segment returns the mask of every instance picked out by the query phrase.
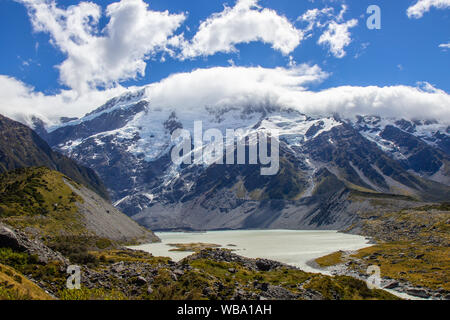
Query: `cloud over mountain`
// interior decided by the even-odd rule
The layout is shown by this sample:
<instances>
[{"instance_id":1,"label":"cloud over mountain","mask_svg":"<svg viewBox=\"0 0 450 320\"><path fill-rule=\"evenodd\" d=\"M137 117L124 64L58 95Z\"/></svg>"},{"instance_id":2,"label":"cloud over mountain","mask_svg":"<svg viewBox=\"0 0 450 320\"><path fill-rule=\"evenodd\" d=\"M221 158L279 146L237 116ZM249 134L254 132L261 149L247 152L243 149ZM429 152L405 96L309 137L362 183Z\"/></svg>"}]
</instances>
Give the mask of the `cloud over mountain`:
<instances>
[{"instance_id":1,"label":"cloud over mountain","mask_svg":"<svg viewBox=\"0 0 450 320\"><path fill-rule=\"evenodd\" d=\"M434 87L428 83L419 83L417 87L403 86L342 86L319 91L313 91L307 88L326 79L330 75L316 65L312 66L304 64L291 68L281 68L269 69L265 68L223 67L195 70L191 72L175 74L157 83L151 85L147 90L151 103L156 106L176 108L202 108L206 106L215 107L257 105L276 105L296 109L308 114L326 115L336 113L346 117L352 117L356 115L376 115L409 119L434 119L450 124L450 116L447 109L450 104L450 95L445 92Z\"/></svg>"},{"instance_id":2,"label":"cloud over mountain","mask_svg":"<svg viewBox=\"0 0 450 320\"><path fill-rule=\"evenodd\" d=\"M330 75L316 65L303 64L290 68L234 67L216 67L171 75L167 78L146 87L151 106L184 110L189 109L194 113L203 111L205 106L216 108L229 106L240 107L251 105L273 105L296 109L308 114L326 115L337 113L344 117L352 117L356 115L376 115L409 119L435 119L441 122L450 124L450 116L447 109L450 104L450 95L426 83L421 83L416 87L398 85L381 87L375 86L343 86L317 91L311 89L313 85L326 79ZM7 98L0 100L0 112L21 121L28 120L23 115L35 114L55 122L62 116L81 116L104 103L107 99L125 91L122 86L105 92L97 91L78 97L74 91L64 91L59 95L48 96L36 91L13 78L0 76L0 96Z\"/></svg>"}]
</instances>

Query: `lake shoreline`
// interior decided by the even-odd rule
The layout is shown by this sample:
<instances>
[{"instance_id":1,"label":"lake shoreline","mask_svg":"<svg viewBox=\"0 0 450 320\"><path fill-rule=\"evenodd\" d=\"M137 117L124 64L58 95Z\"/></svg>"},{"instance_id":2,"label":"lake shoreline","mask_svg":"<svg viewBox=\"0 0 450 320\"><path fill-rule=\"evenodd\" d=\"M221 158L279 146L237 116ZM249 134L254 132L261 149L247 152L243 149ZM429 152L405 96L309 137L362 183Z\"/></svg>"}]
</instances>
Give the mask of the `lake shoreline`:
<instances>
[{"instance_id":1,"label":"lake shoreline","mask_svg":"<svg viewBox=\"0 0 450 320\"><path fill-rule=\"evenodd\" d=\"M142 250L151 253L155 256L163 256L168 257L178 262L183 259L195 253L195 249L189 250L190 247L195 248L195 244L214 244L214 247L220 246L219 249L227 249L231 250L235 253L246 258L258 258L267 259L292 266L306 272L317 273L328 276L339 275L346 275L366 282L368 277L362 274L357 274L349 270L345 266L341 266L333 268L321 267L315 260L319 258L338 251L353 252L365 248L372 247L374 243L373 239L359 235L350 234L335 230L299 230L277 229L240 229L238 230L222 230L199 232L155 232L163 240L157 244L145 244L138 246L128 247L134 250ZM328 247L323 248L324 243L320 241L316 243L319 247L322 246L321 250L316 250L312 253L303 251L299 243L298 248L300 252L297 260L289 260L289 252L284 256L276 252L272 256L269 252L274 249L273 243L282 240L291 240L279 243L280 247L286 247L286 243L292 245L295 239L301 239L316 238L315 241L319 240L323 237L328 238L328 242L332 240L343 241L339 244L334 244L332 248ZM265 252L258 251L257 248L252 248L251 244L247 247L235 239L226 237L226 239L219 237L222 235L235 236L241 234L250 237L250 239L260 237L270 239L273 247L265 248ZM400 291L389 289L383 289L384 284L379 288L385 290L403 299L419 299L416 297L412 296ZM186 250L173 250L175 244L182 247L189 248ZM310 248L315 248L315 244L313 240L308 246ZM291 254L295 255L295 246L293 246ZM159 250L153 250L156 246ZM257 249L252 253L251 251Z\"/></svg>"},{"instance_id":2,"label":"lake shoreline","mask_svg":"<svg viewBox=\"0 0 450 320\"><path fill-rule=\"evenodd\" d=\"M212 243L226 249L232 249L236 254L251 258L262 258L277 261L291 265L308 272L318 272L316 268L312 268L307 262L338 250L355 250L370 246L369 239L363 236L343 233L336 230L299 230L277 229L240 229L238 230L226 230L199 232L158 232L154 233L161 239L160 243L143 244L138 246L131 246L130 249L141 250L151 253L155 256L164 256L179 261L194 252L192 251L170 251L170 244L176 243L180 244L199 243ZM228 246L233 243L233 247Z\"/></svg>"}]
</instances>

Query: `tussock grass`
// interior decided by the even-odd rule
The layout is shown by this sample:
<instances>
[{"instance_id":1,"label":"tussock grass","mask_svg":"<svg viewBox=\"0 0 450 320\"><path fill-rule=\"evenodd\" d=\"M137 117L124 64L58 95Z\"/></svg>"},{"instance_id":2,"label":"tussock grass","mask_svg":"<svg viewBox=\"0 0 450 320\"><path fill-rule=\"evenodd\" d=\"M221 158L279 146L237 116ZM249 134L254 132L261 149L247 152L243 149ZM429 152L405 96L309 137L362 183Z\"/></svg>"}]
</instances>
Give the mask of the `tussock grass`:
<instances>
[{"instance_id":1,"label":"tussock grass","mask_svg":"<svg viewBox=\"0 0 450 320\"><path fill-rule=\"evenodd\" d=\"M53 298L49 295L42 289L11 267L7 266L3 264L0 264L0 300L50 300Z\"/></svg>"},{"instance_id":2,"label":"tussock grass","mask_svg":"<svg viewBox=\"0 0 450 320\"><path fill-rule=\"evenodd\" d=\"M333 266L339 264L343 262L343 256L342 258L343 253L342 251L338 251L328 255L318 258L314 261L321 267L326 267Z\"/></svg>"}]
</instances>

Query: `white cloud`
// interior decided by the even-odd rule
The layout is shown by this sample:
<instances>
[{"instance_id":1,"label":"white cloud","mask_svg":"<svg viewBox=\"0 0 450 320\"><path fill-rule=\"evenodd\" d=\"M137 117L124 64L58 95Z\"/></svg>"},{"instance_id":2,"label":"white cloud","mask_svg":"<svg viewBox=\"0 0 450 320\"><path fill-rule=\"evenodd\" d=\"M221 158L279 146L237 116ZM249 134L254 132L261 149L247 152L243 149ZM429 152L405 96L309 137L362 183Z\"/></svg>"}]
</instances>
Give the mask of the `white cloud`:
<instances>
[{"instance_id":1,"label":"white cloud","mask_svg":"<svg viewBox=\"0 0 450 320\"><path fill-rule=\"evenodd\" d=\"M153 105L182 110L201 110L205 106L215 107L230 106L264 105L269 104L293 108L308 114L327 115L337 113L345 117L352 117L356 115L376 115L409 119L433 119L450 124L450 116L448 109L450 102L450 95L424 82L415 87L405 86L388 86L384 87L372 86L363 87L353 86L343 86L315 92L307 89L310 84L323 81L329 75L317 66L309 66L304 64L291 68L274 68L276 69L233 67L219 67L207 69L200 69L187 73L176 74L148 87L147 91Z\"/></svg>"},{"instance_id":2,"label":"white cloud","mask_svg":"<svg viewBox=\"0 0 450 320\"><path fill-rule=\"evenodd\" d=\"M417 88L425 92L432 93L445 93L445 92L437 88L428 82L424 81L418 81L416 84Z\"/></svg>"},{"instance_id":3,"label":"white cloud","mask_svg":"<svg viewBox=\"0 0 450 320\"><path fill-rule=\"evenodd\" d=\"M351 34L348 29L355 27L359 23L355 18L344 23L338 23L334 21L330 22L327 29L320 37L317 44L327 45L331 53L337 58L343 58L346 54L344 48L351 43Z\"/></svg>"},{"instance_id":4,"label":"white cloud","mask_svg":"<svg viewBox=\"0 0 450 320\"><path fill-rule=\"evenodd\" d=\"M30 125L32 116L36 116L48 123L53 124L57 123L60 116L80 116L103 104L109 99L126 91L127 89L119 86L103 91L92 90L80 95L75 90L63 90L59 93L54 95L46 95L40 92L35 91L33 87L27 85L11 77L0 75L0 114Z\"/></svg>"},{"instance_id":5,"label":"white cloud","mask_svg":"<svg viewBox=\"0 0 450 320\"><path fill-rule=\"evenodd\" d=\"M276 11L265 8L261 8L258 4L258 0L238 0L233 8L225 6L222 12L214 14L200 24L198 31L190 41L182 40L181 45L183 48L180 56L182 59L195 57L212 55L218 52L223 52L227 53L236 51L235 45L241 43L247 43L255 41L261 41L265 43L271 44L273 49L277 50L286 55L293 51L300 43L303 38L303 32L295 28L292 24L286 17L278 15Z\"/></svg>"},{"instance_id":6,"label":"white cloud","mask_svg":"<svg viewBox=\"0 0 450 320\"><path fill-rule=\"evenodd\" d=\"M450 49L450 42L448 43L444 43L439 45L439 47L445 50L448 49Z\"/></svg>"},{"instance_id":7,"label":"white cloud","mask_svg":"<svg viewBox=\"0 0 450 320\"><path fill-rule=\"evenodd\" d=\"M443 9L450 8L450 0L418 0L414 5L410 6L407 10L407 14L409 18L413 18L417 19L421 18L424 14L425 13L429 12L432 7L434 7L438 9Z\"/></svg>"},{"instance_id":8,"label":"white cloud","mask_svg":"<svg viewBox=\"0 0 450 320\"><path fill-rule=\"evenodd\" d=\"M315 113L324 114L337 113L345 117L352 117L356 115L378 115L384 117L389 117L409 119L434 119L450 125L450 115L448 112L448 106L450 103L450 95L443 91L436 89L432 92L415 87L405 86L387 86L383 87L373 86L362 87L352 86L343 86L329 89L318 92L307 91L293 96L291 101L296 101L297 107L305 113Z\"/></svg>"},{"instance_id":9,"label":"white cloud","mask_svg":"<svg viewBox=\"0 0 450 320\"><path fill-rule=\"evenodd\" d=\"M283 95L306 90L307 85L320 82L327 78L329 74L316 65L312 66L304 64L288 68L279 67L274 69L258 67L217 67L206 69L198 69L188 73L180 73L172 75L162 81L150 85L147 90L150 99L155 106L167 108L194 109L206 106L221 106L269 103L277 105L281 100Z\"/></svg>"},{"instance_id":10,"label":"white cloud","mask_svg":"<svg viewBox=\"0 0 450 320\"><path fill-rule=\"evenodd\" d=\"M105 12L105 16L109 21L103 30L99 30L99 21L102 16L101 7L91 2L84 2L62 9L57 7L55 0L17 0L27 7L35 32L48 32L51 37L51 42L68 57L59 67L61 83L82 93L98 86L111 87L121 81L145 75L146 59L157 52L165 50L171 36L185 19L185 14L171 14L167 11L161 12L149 10L148 6L143 0L123 0L108 5Z\"/></svg>"},{"instance_id":11,"label":"white cloud","mask_svg":"<svg viewBox=\"0 0 450 320\"><path fill-rule=\"evenodd\" d=\"M450 95L425 82L418 83L417 87L403 86L388 86L384 87L372 86L363 87L353 86L342 86L319 91L313 91L307 87L325 80L329 75L319 67L302 64L289 68L277 68L271 69L259 67L247 68L234 66L195 70L191 72L175 74L161 81L147 86L147 90L152 106L192 112L204 112L204 106L214 107L260 105L273 105L296 109L307 114L318 115L328 115L337 113L344 117L352 117L356 115L374 115L410 119L434 119L450 125L450 114L447 109L450 104ZM93 91L87 95L79 96L73 91L64 91L59 95L49 96L40 93L12 78L0 76L0 113L23 122L27 121L32 114L55 121L61 116L80 116L100 106L108 99L123 92L125 88L116 88L105 92Z\"/></svg>"},{"instance_id":12,"label":"white cloud","mask_svg":"<svg viewBox=\"0 0 450 320\"><path fill-rule=\"evenodd\" d=\"M315 27L322 27L327 23L321 23L321 19L325 16L329 20L334 17L334 8L330 7L326 7L320 10L316 8L308 10L302 15L297 18L297 21L303 21L308 23L307 27L304 30L305 34L306 33L312 32ZM308 37L312 36L308 33Z\"/></svg>"},{"instance_id":13,"label":"white cloud","mask_svg":"<svg viewBox=\"0 0 450 320\"><path fill-rule=\"evenodd\" d=\"M304 30L307 38L311 37L313 31L317 28L322 29L326 28L318 40L318 44L324 45L328 46L330 53L339 59L346 55L344 48L351 43L351 34L349 29L354 27L359 23L355 18L344 23L344 15L347 11L347 6L343 4L339 13L335 13L334 7L326 7L320 10L316 8L306 11L303 15L298 17L296 21L302 21L308 24Z\"/></svg>"}]
</instances>

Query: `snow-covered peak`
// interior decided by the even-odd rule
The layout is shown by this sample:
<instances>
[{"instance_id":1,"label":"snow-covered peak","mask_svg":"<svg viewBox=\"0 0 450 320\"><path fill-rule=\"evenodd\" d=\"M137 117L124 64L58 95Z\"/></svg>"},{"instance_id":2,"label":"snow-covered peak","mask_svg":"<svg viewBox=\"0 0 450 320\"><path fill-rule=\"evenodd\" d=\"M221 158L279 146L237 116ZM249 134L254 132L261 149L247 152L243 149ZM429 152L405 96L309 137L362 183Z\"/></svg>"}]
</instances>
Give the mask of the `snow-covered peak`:
<instances>
[{"instance_id":1,"label":"snow-covered peak","mask_svg":"<svg viewBox=\"0 0 450 320\"><path fill-rule=\"evenodd\" d=\"M84 116L87 117L94 115L98 115L104 112L107 112L120 106L130 105L139 101L146 98L146 89L145 87L135 91L127 92L119 96L113 98L109 100L103 105L89 113Z\"/></svg>"},{"instance_id":2,"label":"snow-covered peak","mask_svg":"<svg viewBox=\"0 0 450 320\"><path fill-rule=\"evenodd\" d=\"M146 89L142 87L142 89L135 91L125 93L117 97L113 98L109 100L103 105L82 117L78 118L68 121L61 121L61 123L57 125L52 126L48 128L48 132L52 132L62 127L75 126L80 124L94 119L106 113L110 113L119 109L126 109L131 107L135 105L139 102L147 99L146 93Z\"/></svg>"}]
</instances>

